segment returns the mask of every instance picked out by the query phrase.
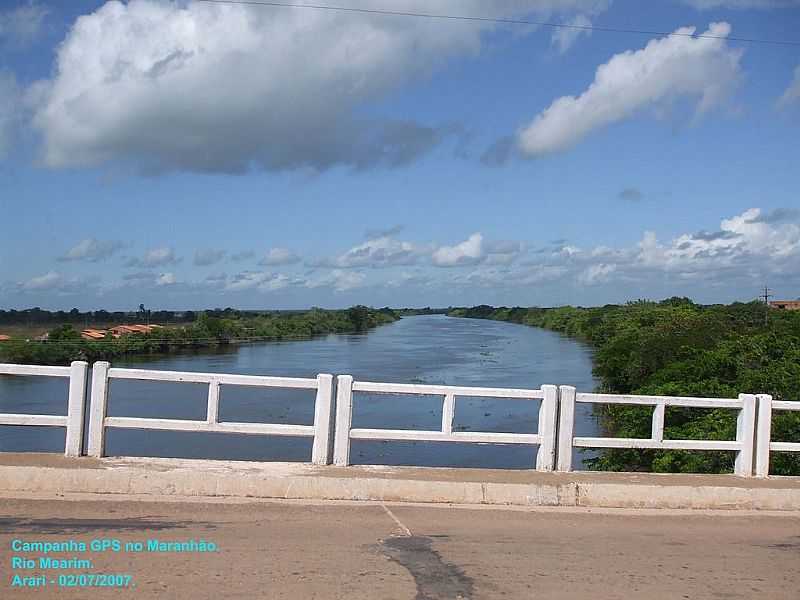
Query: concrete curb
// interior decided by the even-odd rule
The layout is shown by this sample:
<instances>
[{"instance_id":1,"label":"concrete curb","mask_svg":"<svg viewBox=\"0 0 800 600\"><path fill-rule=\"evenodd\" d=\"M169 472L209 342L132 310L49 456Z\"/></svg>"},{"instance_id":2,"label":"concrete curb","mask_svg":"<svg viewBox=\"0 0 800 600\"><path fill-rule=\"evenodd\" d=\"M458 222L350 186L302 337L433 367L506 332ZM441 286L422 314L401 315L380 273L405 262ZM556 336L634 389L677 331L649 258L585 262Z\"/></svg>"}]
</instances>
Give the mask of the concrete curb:
<instances>
[{"instance_id":1,"label":"concrete curb","mask_svg":"<svg viewBox=\"0 0 800 600\"><path fill-rule=\"evenodd\" d=\"M800 511L800 478L753 480L724 475L708 476L606 473L547 473L460 469L439 469L408 467L323 467L294 463L258 463L172 459L87 458L69 459L48 457L40 460L27 458L23 461L4 460L0 465L0 488L6 493L20 492L54 494L77 493L170 496L334 500L566 507L696 509L731 509Z\"/></svg>"}]
</instances>

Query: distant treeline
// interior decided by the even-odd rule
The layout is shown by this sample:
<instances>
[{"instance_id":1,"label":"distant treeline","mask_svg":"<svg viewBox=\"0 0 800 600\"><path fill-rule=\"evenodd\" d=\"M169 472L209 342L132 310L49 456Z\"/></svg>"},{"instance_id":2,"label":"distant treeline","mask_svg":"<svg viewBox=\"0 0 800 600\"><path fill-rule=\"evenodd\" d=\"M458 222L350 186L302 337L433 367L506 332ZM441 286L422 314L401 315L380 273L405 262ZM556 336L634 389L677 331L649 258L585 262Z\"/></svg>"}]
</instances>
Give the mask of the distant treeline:
<instances>
[{"instance_id":1,"label":"distant treeline","mask_svg":"<svg viewBox=\"0 0 800 600\"><path fill-rule=\"evenodd\" d=\"M82 312L75 308L69 311L48 311L37 307L23 310L0 310L0 325L42 325L72 323L76 324L95 323L112 323L123 324L129 322L144 320L148 318L154 323L172 323L191 322L195 320L197 315L194 311L168 311L164 310L154 311L116 311L112 312L104 310ZM232 314L237 315L238 311L231 309L216 309L213 313L218 317L220 312L226 315Z\"/></svg>"},{"instance_id":2,"label":"distant treeline","mask_svg":"<svg viewBox=\"0 0 800 600\"><path fill-rule=\"evenodd\" d=\"M446 308L436 308L426 307L424 308L405 308L395 309L395 311L402 316L431 315L435 315L439 314L446 315L452 310L452 307Z\"/></svg>"},{"instance_id":3,"label":"distant treeline","mask_svg":"<svg viewBox=\"0 0 800 600\"><path fill-rule=\"evenodd\" d=\"M191 324L164 327L147 334L130 334L115 339L111 334L100 340L85 340L81 338L79 330L67 323L50 331L47 341L30 341L15 339L0 343L0 361L25 364L67 364L74 360L110 360L116 357L128 355L172 352L177 350L206 348L248 342L307 338L326 333L359 333L401 318L395 312L387 308L377 310L363 306L355 306L345 310L331 310L313 309L307 311L275 314L243 315L233 311L202 311Z\"/></svg>"},{"instance_id":4,"label":"distant treeline","mask_svg":"<svg viewBox=\"0 0 800 600\"><path fill-rule=\"evenodd\" d=\"M594 308L496 308L489 306L455 309L449 312L452 316L500 320L549 329L585 341L594 348L594 374L600 378L602 391L622 394L671 395L736 398L739 393L767 393L780 400L800 401L800 312L770 309L758 302L723 305L699 305L686 298L672 298L659 302L642 301ZM613 449L603 451L600 458L586 460L590 467L605 470L718 473L732 471L733 453ZM735 439L736 417L733 411L669 407L666 412L665 439ZM600 405L602 423L612 435L623 437L650 437L652 408L624 405ZM783 412L773 418L773 440L800 441L800 414ZM800 475L800 458L797 454L772 453L771 474Z\"/></svg>"}]
</instances>

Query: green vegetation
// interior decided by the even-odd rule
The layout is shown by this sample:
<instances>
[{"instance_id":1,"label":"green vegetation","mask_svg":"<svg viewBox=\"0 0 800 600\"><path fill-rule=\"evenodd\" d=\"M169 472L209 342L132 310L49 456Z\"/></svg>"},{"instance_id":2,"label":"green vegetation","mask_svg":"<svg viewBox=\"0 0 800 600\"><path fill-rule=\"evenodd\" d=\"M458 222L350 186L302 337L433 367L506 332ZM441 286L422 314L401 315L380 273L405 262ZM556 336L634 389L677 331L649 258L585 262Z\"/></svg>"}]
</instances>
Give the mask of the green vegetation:
<instances>
[{"instance_id":1,"label":"green vegetation","mask_svg":"<svg viewBox=\"0 0 800 600\"><path fill-rule=\"evenodd\" d=\"M593 308L496 308L484 306L451 310L450 316L493 319L545 328L585 341L594 348L594 374L601 379L602 392L735 398L740 393L768 393L776 399L800 401L800 312L769 310L769 322L765 324L765 305L757 302L704 306L685 298L672 298L658 303L643 301ZM613 449L604 451L599 458L586 460L588 467L605 470L718 473L732 471L733 452L698 452ZM736 417L732 410L669 408L666 413L665 439L735 439ZM650 437L652 408L601 404L598 408L605 430L619 437ZM800 441L800 414L782 412L773 417L773 440ZM800 475L800 455L787 453L772 453L771 474Z\"/></svg>"},{"instance_id":2,"label":"green vegetation","mask_svg":"<svg viewBox=\"0 0 800 600\"><path fill-rule=\"evenodd\" d=\"M46 342L17 339L0 343L0 361L24 364L67 364L74 360L98 361L128 355L171 352L183 349L211 348L230 344L257 341L271 341L307 338L320 334L363 332L380 325L395 321L401 318L388 308L377 310L359 305L346 310L332 310L312 309L305 312L245 314L230 310L202 312L190 325L160 328L148 334L133 334L115 338L109 335L103 340L85 341L71 324L62 325L51 331Z\"/></svg>"},{"instance_id":3,"label":"green vegetation","mask_svg":"<svg viewBox=\"0 0 800 600\"><path fill-rule=\"evenodd\" d=\"M427 307L423 308L405 308L395 309L395 312L402 316L432 315L447 314L453 309L451 308L436 308Z\"/></svg>"}]
</instances>

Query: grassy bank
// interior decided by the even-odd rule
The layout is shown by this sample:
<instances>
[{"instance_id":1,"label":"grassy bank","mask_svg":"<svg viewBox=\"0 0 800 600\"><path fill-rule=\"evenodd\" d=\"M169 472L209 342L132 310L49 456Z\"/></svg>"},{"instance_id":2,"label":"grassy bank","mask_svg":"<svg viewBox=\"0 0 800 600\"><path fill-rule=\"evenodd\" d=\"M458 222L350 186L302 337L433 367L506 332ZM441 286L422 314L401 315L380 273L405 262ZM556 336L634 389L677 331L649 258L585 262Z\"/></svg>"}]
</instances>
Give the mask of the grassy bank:
<instances>
[{"instance_id":1,"label":"grassy bank","mask_svg":"<svg viewBox=\"0 0 800 600\"><path fill-rule=\"evenodd\" d=\"M45 342L29 341L18 339L0 343L0 361L24 364L67 364L74 360L111 360L119 356L160 354L189 349L211 348L238 343L308 338L319 334L363 332L380 325L395 321L401 318L389 309L377 310L361 306L356 306L346 310L329 310L313 309L308 311L288 313L267 313L258 315L236 314L226 317L201 312L194 322L186 325L165 327L148 334L127 335L116 339L111 336L101 340L91 341L82 339L78 329L69 324L60 326L50 331L49 339Z\"/></svg>"},{"instance_id":2,"label":"grassy bank","mask_svg":"<svg viewBox=\"0 0 800 600\"><path fill-rule=\"evenodd\" d=\"M765 305L756 302L706 306L695 304L684 298L673 298L657 303L644 301L593 308L496 308L488 306L454 309L451 316L500 320L549 329L586 342L594 348L594 374L601 379L603 392L716 397L735 397L740 393L769 393L776 399L800 401L800 312L770 310L765 324ZM586 461L589 467L606 470L715 473L732 471L733 457L732 452L693 452L619 449L604 451L600 457ZM669 408L666 414L665 439L731 439L735 438L736 418L732 411L682 408ZM607 405L600 408L603 425L611 434L621 437L650 437L652 408ZM800 414L780 413L773 419L773 440L800 441ZM773 452L771 473L800 476L800 456Z\"/></svg>"}]
</instances>

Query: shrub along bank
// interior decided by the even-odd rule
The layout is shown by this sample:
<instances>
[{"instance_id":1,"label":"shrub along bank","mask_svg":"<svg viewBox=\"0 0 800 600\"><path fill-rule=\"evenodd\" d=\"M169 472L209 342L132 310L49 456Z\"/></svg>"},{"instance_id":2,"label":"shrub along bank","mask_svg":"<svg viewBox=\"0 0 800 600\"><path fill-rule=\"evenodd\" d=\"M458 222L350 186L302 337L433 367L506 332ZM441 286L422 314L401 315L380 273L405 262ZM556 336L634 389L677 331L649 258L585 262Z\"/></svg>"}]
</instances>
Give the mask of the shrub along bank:
<instances>
[{"instance_id":1,"label":"shrub along bank","mask_svg":"<svg viewBox=\"0 0 800 600\"><path fill-rule=\"evenodd\" d=\"M757 302L726 305L699 305L686 298L672 298L659 302L642 301L592 308L496 308L488 306L452 309L450 316L500 320L549 329L586 342L594 348L594 374L600 378L602 391L612 393L736 398L739 393L767 393L779 400L800 401L800 311L782 311L770 309ZM703 452L612 449L603 451L599 457L585 460L590 468L607 470L718 473L732 471L734 457L732 452ZM736 417L733 411L670 407L666 410L665 439L735 439ZM609 434L621 437L650 437L652 408L620 405L599 405L597 409L603 425ZM773 440L800 441L800 413L776 413L773 419ZM800 475L800 457L795 453L772 453L771 474Z\"/></svg>"},{"instance_id":2,"label":"shrub along bank","mask_svg":"<svg viewBox=\"0 0 800 600\"><path fill-rule=\"evenodd\" d=\"M51 331L47 341L30 341L15 339L0 343L0 361L24 364L65 365L74 360L96 361L131 355L160 354L192 349L211 348L247 342L299 339L330 333L353 333L364 332L377 326L395 321L401 318L389 308L377 310L362 306L355 306L345 310L329 310L313 309L308 311L291 313L268 313L257 315L236 315L229 317L214 316L210 313L200 313L195 322L184 326L164 327L147 334L131 334L116 338L110 335L100 340L84 340L72 325L63 325Z\"/></svg>"}]
</instances>

